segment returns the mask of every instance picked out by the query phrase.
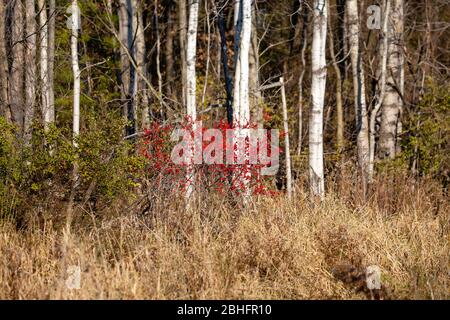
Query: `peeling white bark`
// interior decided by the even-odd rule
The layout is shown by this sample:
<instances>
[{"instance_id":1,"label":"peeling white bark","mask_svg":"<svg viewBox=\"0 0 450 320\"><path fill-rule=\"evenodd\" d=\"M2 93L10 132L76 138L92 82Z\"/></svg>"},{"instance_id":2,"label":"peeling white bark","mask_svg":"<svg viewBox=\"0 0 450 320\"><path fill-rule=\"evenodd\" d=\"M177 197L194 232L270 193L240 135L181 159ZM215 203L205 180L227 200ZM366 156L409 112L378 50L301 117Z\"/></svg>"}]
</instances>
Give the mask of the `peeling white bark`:
<instances>
[{"instance_id":1,"label":"peeling white bark","mask_svg":"<svg viewBox=\"0 0 450 320\"><path fill-rule=\"evenodd\" d=\"M316 0L314 4L313 32L312 47L312 73L311 96L311 109L309 125L310 129L309 138L309 152L310 182L311 192L315 195L323 197L325 193L324 182L323 136L323 116L325 95L327 71L326 66L326 50L327 28L327 7L326 0Z\"/></svg>"},{"instance_id":2,"label":"peeling white bark","mask_svg":"<svg viewBox=\"0 0 450 320\"><path fill-rule=\"evenodd\" d=\"M384 6L384 16L382 32L382 38L381 51L380 75L379 86L378 99L377 103L371 113L370 120L370 142L369 167L368 178L369 182L372 182L374 173L375 149L375 134L376 136L375 128L377 116L379 111L381 107L385 96L386 88L386 72L387 62L388 46L387 29L391 2L390 0L386 0Z\"/></svg>"},{"instance_id":3,"label":"peeling white bark","mask_svg":"<svg viewBox=\"0 0 450 320\"><path fill-rule=\"evenodd\" d=\"M73 94L73 146L78 147L77 139L79 135L80 131L80 96L81 92L80 79L80 73L78 53L78 21L72 21L71 48L71 58L74 81ZM78 19L78 14L74 12L78 12L78 5L77 0L72 0L72 19Z\"/></svg>"},{"instance_id":4,"label":"peeling white bark","mask_svg":"<svg viewBox=\"0 0 450 320\"><path fill-rule=\"evenodd\" d=\"M196 60L197 38L198 19L199 7L199 0L191 0L189 4L189 16L186 53L187 65L186 76L187 84L186 97L187 115L194 125L197 116L196 105ZM193 171L194 153L195 144L190 147L191 152L189 155L189 164L187 170L187 179L188 183L186 193L186 198L190 199L195 189L195 176ZM193 129L195 132L195 124Z\"/></svg>"},{"instance_id":5,"label":"peeling white bark","mask_svg":"<svg viewBox=\"0 0 450 320\"><path fill-rule=\"evenodd\" d=\"M386 158L392 159L395 158L397 149L397 135L398 125L400 121L400 114L403 104L400 94L398 92L403 90L402 78L403 60L403 50L402 46L403 26L403 0L393 0L392 8L389 21L387 35L388 33L388 50L387 73L387 80L386 92L381 109L381 120L380 127L379 150L378 155L381 159Z\"/></svg>"},{"instance_id":6,"label":"peeling white bark","mask_svg":"<svg viewBox=\"0 0 450 320\"><path fill-rule=\"evenodd\" d=\"M39 10L40 36L40 46L39 50L40 54L40 70L41 92L41 107L44 126L47 129L51 123L55 121L52 115L54 115L50 107L49 85L49 81L48 77L49 73L48 62L48 28L47 9L45 0L38 0Z\"/></svg>"}]
</instances>

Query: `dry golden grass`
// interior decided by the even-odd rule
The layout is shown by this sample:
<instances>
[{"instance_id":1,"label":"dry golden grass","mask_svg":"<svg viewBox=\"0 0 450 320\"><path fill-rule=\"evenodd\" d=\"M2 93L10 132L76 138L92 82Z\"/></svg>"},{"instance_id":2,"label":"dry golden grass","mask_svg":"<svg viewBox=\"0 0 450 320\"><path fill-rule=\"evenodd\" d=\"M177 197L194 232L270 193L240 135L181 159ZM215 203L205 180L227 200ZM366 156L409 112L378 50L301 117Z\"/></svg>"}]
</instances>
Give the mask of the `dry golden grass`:
<instances>
[{"instance_id":1,"label":"dry golden grass","mask_svg":"<svg viewBox=\"0 0 450 320\"><path fill-rule=\"evenodd\" d=\"M355 193L351 194L342 181L331 185L331 195L321 203L312 201L298 188L296 198L290 203L283 198L257 198L246 208L231 204L222 197L212 195L203 197L191 212L185 212L182 202L168 195L154 199L149 213L139 214L131 208L118 204L96 215L78 209L70 230L59 227L55 219L29 219L27 226L19 229L14 223L3 221L0 227L0 299L278 299L366 299L365 294L356 291L352 284L346 284L333 276L332 272L337 266L350 265L360 268L374 264L381 267L386 292L385 299L450 299L449 239L449 207L446 194L427 183L418 184L407 180L397 181L384 181L381 177L368 200L363 206ZM82 268L81 290L70 290L65 287L66 267L77 264Z\"/></svg>"}]
</instances>

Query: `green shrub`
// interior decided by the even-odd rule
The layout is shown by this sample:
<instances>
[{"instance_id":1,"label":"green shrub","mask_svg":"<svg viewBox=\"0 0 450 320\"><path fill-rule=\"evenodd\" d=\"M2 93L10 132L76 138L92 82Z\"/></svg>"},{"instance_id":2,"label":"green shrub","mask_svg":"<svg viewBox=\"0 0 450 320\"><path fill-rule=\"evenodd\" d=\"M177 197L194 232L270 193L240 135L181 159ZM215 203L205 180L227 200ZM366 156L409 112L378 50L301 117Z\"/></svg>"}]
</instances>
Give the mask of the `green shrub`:
<instances>
[{"instance_id":1,"label":"green shrub","mask_svg":"<svg viewBox=\"0 0 450 320\"><path fill-rule=\"evenodd\" d=\"M405 119L405 135L402 141L403 145L403 150L402 159L410 165L413 171L420 175L430 175L441 180L447 186L450 181L450 142L449 138L450 134L450 86L439 86L430 80L427 86L427 90L423 98L413 111L408 113L409 117Z\"/></svg>"},{"instance_id":2,"label":"green shrub","mask_svg":"<svg viewBox=\"0 0 450 320\"><path fill-rule=\"evenodd\" d=\"M30 146L25 145L24 141L16 135L17 129L0 116L0 219L16 215L18 208L22 212L33 206L33 203L57 205L58 201L64 203L68 199L73 183L73 168L77 162L81 181L77 188L77 196L75 200L83 200L86 194L96 201L108 202L119 196L127 196L132 187L136 185L136 179L141 174L143 166L143 159L135 150L133 141L123 141L123 129L126 123L120 116L112 114L99 114L85 110L80 137L77 139L78 147L73 147L72 132L68 127L52 125L46 130L40 124L35 124L33 128L33 136Z\"/></svg>"}]
</instances>

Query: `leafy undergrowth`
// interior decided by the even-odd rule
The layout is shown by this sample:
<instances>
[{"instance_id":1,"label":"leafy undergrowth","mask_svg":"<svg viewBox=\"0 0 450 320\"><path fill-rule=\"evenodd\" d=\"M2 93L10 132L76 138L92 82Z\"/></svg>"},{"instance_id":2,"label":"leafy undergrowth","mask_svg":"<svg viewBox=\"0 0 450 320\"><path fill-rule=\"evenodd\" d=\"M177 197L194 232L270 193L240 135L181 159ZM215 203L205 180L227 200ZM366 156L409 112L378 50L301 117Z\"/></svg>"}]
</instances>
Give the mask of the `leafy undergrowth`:
<instances>
[{"instance_id":1,"label":"leafy undergrowth","mask_svg":"<svg viewBox=\"0 0 450 320\"><path fill-rule=\"evenodd\" d=\"M155 189L144 194L147 204L114 203L105 214L95 214L84 208L78 208L70 230L58 227L51 218L29 220L27 226L18 228L16 224L3 220L0 224L0 299L268 299L367 299L366 293L344 275L339 276L339 270L356 273L370 265L377 265L382 269L383 299L450 299L449 254L449 206L445 192L430 189L429 185L404 182L400 188L397 184L383 182L374 187L373 193L364 205L336 192L321 203L312 201L299 188L293 201L289 202L283 197L256 197L245 207L217 195L201 195L187 212L183 200L169 194L162 195ZM81 289L69 290L65 285L67 267L72 265L81 266ZM386 196L396 200L387 206Z\"/></svg>"}]
</instances>

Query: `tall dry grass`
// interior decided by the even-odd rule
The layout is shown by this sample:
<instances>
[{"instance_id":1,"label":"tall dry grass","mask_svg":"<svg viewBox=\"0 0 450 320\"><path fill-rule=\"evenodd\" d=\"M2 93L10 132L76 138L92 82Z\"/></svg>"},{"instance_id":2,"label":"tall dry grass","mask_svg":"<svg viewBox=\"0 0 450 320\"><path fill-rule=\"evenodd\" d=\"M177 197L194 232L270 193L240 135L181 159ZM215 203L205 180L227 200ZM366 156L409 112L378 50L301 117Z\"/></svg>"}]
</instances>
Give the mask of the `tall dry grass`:
<instances>
[{"instance_id":1,"label":"tall dry grass","mask_svg":"<svg viewBox=\"0 0 450 320\"><path fill-rule=\"evenodd\" d=\"M290 203L283 197L254 199L247 207L218 195L201 195L190 211L185 210L183 201L168 193L149 192L147 206L117 203L96 213L86 208L78 207L70 229L65 228L63 220L58 221L58 216L63 216L64 210L54 206L47 214L30 209L26 223L2 220L0 228L0 299L304 299L367 299L365 293L358 290L357 283L340 278L336 272L340 268L357 272L369 265L377 265L381 268L384 288L383 299L450 299L449 239L449 209L448 196L440 187L429 181L418 183L405 177L395 178L381 176L378 182L374 185L367 201L362 200L352 179L337 179L329 184L329 196L321 203L310 199L299 184L294 200ZM71 291L65 286L66 270L71 265L81 266L81 289Z\"/></svg>"}]
</instances>

